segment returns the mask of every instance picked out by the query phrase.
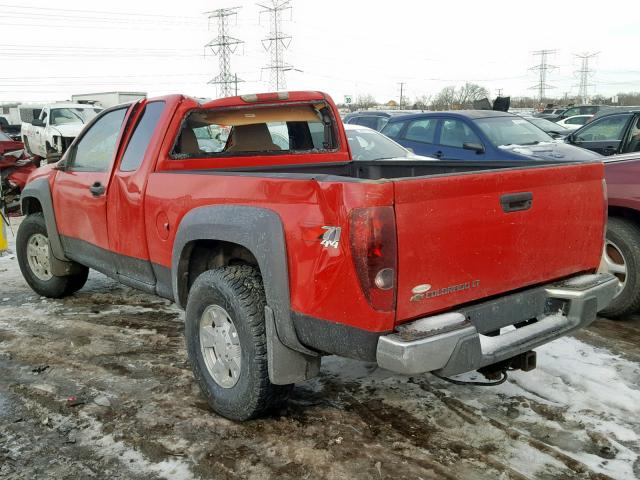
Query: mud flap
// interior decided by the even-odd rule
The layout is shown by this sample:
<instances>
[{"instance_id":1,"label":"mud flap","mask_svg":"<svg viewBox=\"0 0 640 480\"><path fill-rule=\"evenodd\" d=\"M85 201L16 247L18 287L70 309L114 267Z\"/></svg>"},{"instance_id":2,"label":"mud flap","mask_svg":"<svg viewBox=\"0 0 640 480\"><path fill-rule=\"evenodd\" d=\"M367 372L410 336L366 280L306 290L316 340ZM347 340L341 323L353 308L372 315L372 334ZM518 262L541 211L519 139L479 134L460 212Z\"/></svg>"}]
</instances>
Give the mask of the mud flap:
<instances>
[{"instance_id":1,"label":"mud flap","mask_svg":"<svg viewBox=\"0 0 640 480\"><path fill-rule=\"evenodd\" d=\"M293 350L282 343L277 333L273 310L267 306L265 308L265 330L267 342L268 370L270 380L273 384L280 385L285 385L305 381L318 375L320 368L321 359L320 355L314 356L307 355Z\"/></svg>"}]
</instances>

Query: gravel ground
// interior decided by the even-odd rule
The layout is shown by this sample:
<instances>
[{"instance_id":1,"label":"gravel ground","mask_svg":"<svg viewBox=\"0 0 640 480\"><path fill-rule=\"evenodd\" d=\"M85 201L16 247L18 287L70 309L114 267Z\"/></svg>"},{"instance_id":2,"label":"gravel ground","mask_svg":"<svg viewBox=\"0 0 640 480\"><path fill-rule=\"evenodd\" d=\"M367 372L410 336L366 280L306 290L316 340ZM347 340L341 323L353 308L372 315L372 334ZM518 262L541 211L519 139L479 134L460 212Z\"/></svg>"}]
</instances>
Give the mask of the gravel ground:
<instances>
[{"instance_id":1,"label":"gravel ground","mask_svg":"<svg viewBox=\"0 0 640 480\"><path fill-rule=\"evenodd\" d=\"M326 357L319 377L296 387L289 405L271 417L241 424L222 419L209 410L194 382L186 360L182 312L167 301L125 287L97 273L92 273L86 287L70 298L49 301L34 294L22 279L14 255L0 257L0 479L157 479L225 478L332 479L525 479L627 479L640 478L640 316L621 323L599 318L589 329L538 349L538 369L530 373L513 372L506 384L490 388L451 385L430 375L409 377L391 374L368 363Z\"/></svg>"}]
</instances>

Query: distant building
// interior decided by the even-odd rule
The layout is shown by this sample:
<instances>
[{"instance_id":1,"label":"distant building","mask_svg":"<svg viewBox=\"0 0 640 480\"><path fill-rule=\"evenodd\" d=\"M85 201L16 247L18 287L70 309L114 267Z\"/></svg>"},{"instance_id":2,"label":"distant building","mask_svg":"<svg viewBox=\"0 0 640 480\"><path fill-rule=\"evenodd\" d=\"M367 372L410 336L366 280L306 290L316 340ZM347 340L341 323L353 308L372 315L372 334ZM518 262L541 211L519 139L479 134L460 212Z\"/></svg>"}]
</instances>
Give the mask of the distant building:
<instances>
[{"instance_id":1,"label":"distant building","mask_svg":"<svg viewBox=\"0 0 640 480\"><path fill-rule=\"evenodd\" d=\"M119 92L109 92L93 93L72 95L71 101L75 103L90 103L95 104L104 108L107 108L124 103L137 101L146 98L147 94L146 92Z\"/></svg>"}]
</instances>

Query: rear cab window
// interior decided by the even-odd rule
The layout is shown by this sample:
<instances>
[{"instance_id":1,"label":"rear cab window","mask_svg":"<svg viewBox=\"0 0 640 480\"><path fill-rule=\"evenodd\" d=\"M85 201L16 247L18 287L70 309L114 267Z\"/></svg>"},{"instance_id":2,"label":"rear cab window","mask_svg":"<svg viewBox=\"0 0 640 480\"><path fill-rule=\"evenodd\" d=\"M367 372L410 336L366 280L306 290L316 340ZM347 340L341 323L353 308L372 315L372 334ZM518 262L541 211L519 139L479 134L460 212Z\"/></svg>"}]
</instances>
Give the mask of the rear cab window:
<instances>
[{"instance_id":1,"label":"rear cab window","mask_svg":"<svg viewBox=\"0 0 640 480\"><path fill-rule=\"evenodd\" d=\"M299 153L317 153L335 151L337 144L335 124L327 106L323 102L314 104L289 105L202 109L190 111L184 120L170 155L172 159L208 158L255 155L277 155Z\"/></svg>"}]
</instances>

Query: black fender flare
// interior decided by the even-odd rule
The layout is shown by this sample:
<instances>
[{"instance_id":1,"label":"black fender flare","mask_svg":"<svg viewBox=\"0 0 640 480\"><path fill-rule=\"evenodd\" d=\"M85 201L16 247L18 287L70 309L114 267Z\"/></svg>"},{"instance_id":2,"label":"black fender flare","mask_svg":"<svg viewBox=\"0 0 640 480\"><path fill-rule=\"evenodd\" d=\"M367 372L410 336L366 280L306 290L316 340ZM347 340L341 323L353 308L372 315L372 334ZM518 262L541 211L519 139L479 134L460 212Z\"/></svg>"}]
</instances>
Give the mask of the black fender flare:
<instances>
[{"instance_id":1,"label":"black fender flare","mask_svg":"<svg viewBox=\"0 0 640 480\"><path fill-rule=\"evenodd\" d=\"M184 254L185 248L190 242L201 240L218 240L237 244L249 250L256 259L263 278L266 298L268 307L273 313L277 336L284 345L298 352L313 356L318 355L304 346L299 341L293 324L290 305L290 296L286 245L282 221L277 213L265 208L249 206L227 205L215 205L195 208L187 213L180 222L173 245L171 274L174 299L179 306L185 308L188 288L185 281L188 274L188 257Z\"/></svg>"},{"instance_id":2,"label":"black fender flare","mask_svg":"<svg viewBox=\"0 0 640 480\"><path fill-rule=\"evenodd\" d=\"M29 213L27 206L29 199L35 199L40 204L45 221L52 255L58 260L66 263L71 261L65 256L59 232L58 232L51 191L48 178L41 178L30 182L24 188L21 193L21 208L23 212Z\"/></svg>"}]
</instances>

